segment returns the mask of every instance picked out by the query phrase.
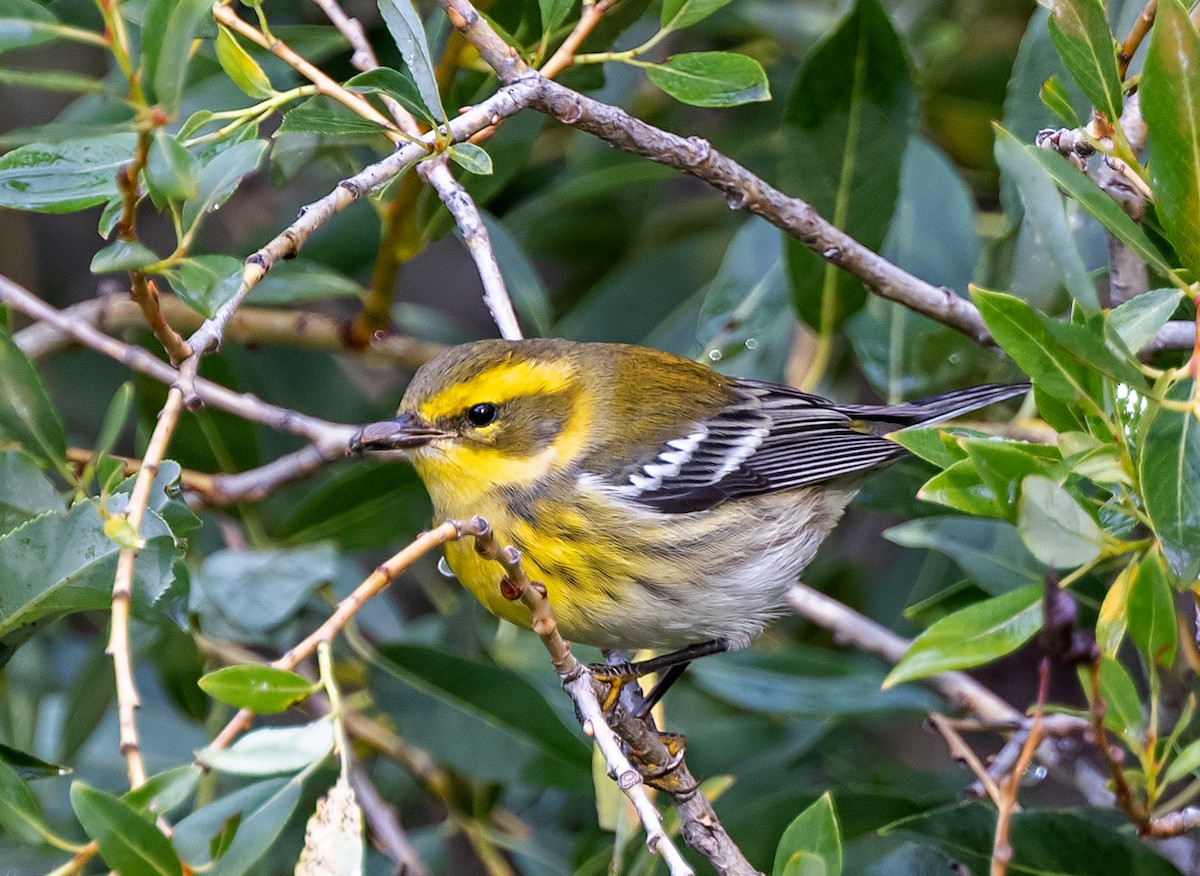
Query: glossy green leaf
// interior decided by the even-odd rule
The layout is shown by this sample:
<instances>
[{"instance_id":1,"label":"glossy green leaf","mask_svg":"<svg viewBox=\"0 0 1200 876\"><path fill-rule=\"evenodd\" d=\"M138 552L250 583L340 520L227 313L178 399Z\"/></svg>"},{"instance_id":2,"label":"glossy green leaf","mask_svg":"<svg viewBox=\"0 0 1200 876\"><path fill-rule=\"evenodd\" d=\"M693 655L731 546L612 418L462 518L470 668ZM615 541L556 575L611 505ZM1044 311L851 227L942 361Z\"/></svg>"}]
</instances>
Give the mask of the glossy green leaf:
<instances>
[{"instance_id":1,"label":"glossy green leaf","mask_svg":"<svg viewBox=\"0 0 1200 876\"><path fill-rule=\"evenodd\" d=\"M153 99L171 116L179 110L192 51L192 44L198 33L201 24L211 13L211 2L207 0L153 0L147 6L144 22L145 32L155 34L156 38L145 40L144 47L145 82L152 86Z\"/></svg>"},{"instance_id":2,"label":"glossy green leaf","mask_svg":"<svg viewBox=\"0 0 1200 876\"><path fill-rule=\"evenodd\" d=\"M1137 223L1133 221L1110 196L1103 192L1091 177L1075 168L1066 158L1054 151L1026 144L1021 147L1061 189L1074 199L1115 237L1139 255L1147 264L1160 273L1167 274L1173 267Z\"/></svg>"},{"instance_id":3,"label":"glossy green leaf","mask_svg":"<svg viewBox=\"0 0 1200 876\"><path fill-rule=\"evenodd\" d=\"M1181 0L1161 0L1150 36L1150 43L1139 88L1142 110L1150 132L1150 174L1157 207L1167 234L1183 263L1195 277L1200 275L1200 65L1200 38Z\"/></svg>"},{"instance_id":4,"label":"glossy green leaf","mask_svg":"<svg viewBox=\"0 0 1200 876\"><path fill-rule=\"evenodd\" d=\"M211 317L219 307L235 295L239 290L243 277L243 263L234 257L225 255L201 255L183 259L176 267L162 272L173 291L191 307L205 317ZM272 274L268 274L263 282L270 280Z\"/></svg>"},{"instance_id":5,"label":"glossy green leaf","mask_svg":"<svg viewBox=\"0 0 1200 876\"><path fill-rule=\"evenodd\" d=\"M0 759L0 828L18 840L31 844L41 844L49 832L45 823L41 805L37 797L15 767L8 764L5 759Z\"/></svg>"},{"instance_id":6,"label":"glossy green leaf","mask_svg":"<svg viewBox=\"0 0 1200 876\"><path fill-rule=\"evenodd\" d=\"M982 439L968 439L963 442L979 477L989 490L996 504L1006 519L1015 520L1021 481L1031 474L1048 474L1052 457L1048 458L1043 446L1027 443L986 438Z\"/></svg>"},{"instance_id":7,"label":"glossy green leaf","mask_svg":"<svg viewBox=\"0 0 1200 876\"><path fill-rule=\"evenodd\" d=\"M378 0L378 5L385 23L399 49L408 70L411 74L424 105L440 122L446 118L438 89L436 73L427 41L423 24L411 0Z\"/></svg>"},{"instance_id":8,"label":"glossy green leaf","mask_svg":"<svg viewBox=\"0 0 1200 876\"><path fill-rule=\"evenodd\" d=\"M1014 852L1007 873L1023 876L1109 876L1113 874L1136 874L1140 876L1181 876L1180 871L1130 831L1122 829L1127 822L1117 813L1088 810L1051 810L1032 808L1013 813L1010 829L1010 845ZM885 832L907 836L937 846L973 873L986 873L992 860L996 821L996 810L986 801L939 807L891 825Z\"/></svg>"},{"instance_id":9,"label":"glossy green leaf","mask_svg":"<svg viewBox=\"0 0 1200 876\"><path fill-rule=\"evenodd\" d=\"M57 38L48 25L55 25L57 21L54 15L43 6L33 0L0 0L0 52L13 48L34 45Z\"/></svg>"},{"instance_id":10,"label":"glossy green leaf","mask_svg":"<svg viewBox=\"0 0 1200 876\"><path fill-rule=\"evenodd\" d=\"M946 468L959 461L966 459L968 455L965 449L961 445L960 436L972 436L986 437L984 433L956 427L907 428L896 432L889 437L920 458L940 468Z\"/></svg>"},{"instance_id":11,"label":"glossy green leaf","mask_svg":"<svg viewBox=\"0 0 1200 876\"><path fill-rule=\"evenodd\" d=\"M908 547L932 549L948 555L987 591L997 594L1041 583L1044 567L1025 549L1013 524L1003 520L952 516L939 516L914 519L885 531L884 535L891 541Z\"/></svg>"},{"instance_id":12,"label":"glossy green leaf","mask_svg":"<svg viewBox=\"0 0 1200 876\"><path fill-rule=\"evenodd\" d=\"M306 725L283 727L266 727L255 730L240 738L227 748L206 748L196 752L197 760L220 772L237 775L265 776L299 771L325 758L332 750L334 742L333 724L328 718L323 718Z\"/></svg>"},{"instance_id":13,"label":"glossy green leaf","mask_svg":"<svg viewBox=\"0 0 1200 876\"><path fill-rule=\"evenodd\" d=\"M771 876L806 876L820 872L830 876L840 876L842 869L842 843L840 831L831 795L827 792L794 819L782 836L776 851ZM811 862L814 857L820 864L819 869Z\"/></svg>"},{"instance_id":14,"label":"glossy green leaf","mask_svg":"<svg viewBox=\"0 0 1200 876\"><path fill-rule=\"evenodd\" d=\"M1136 749L1141 747L1145 728L1143 719L1141 703L1135 683L1124 666L1112 657L1102 656L1099 674L1100 695L1105 707L1104 725L1124 740L1129 747ZM1088 668L1079 668L1079 674L1081 685L1089 701L1092 701L1092 689Z\"/></svg>"},{"instance_id":15,"label":"glossy green leaf","mask_svg":"<svg viewBox=\"0 0 1200 876\"><path fill-rule=\"evenodd\" d=\"M1058 343L1028 304L1016 297L1003 293L987 291L972 287L972 297L988 327L1000 345L1032 380L1036 389L1040 388L1056 398L1068 402L1075 402L1095 393L1095 383L1082 364Z\"/></svg>"},{"instance_id":16,"label":"glossy green leaf","mask_svg":"<svg viewBox=\"0 0 1200 876\"><path fill-rule=\"evenodd\" d=\"M153 823L122 799L79 782L73 782L70 793L72 807L88 835L97 842L101 856L108 867L124 876L180 876L182 869L170 841Z\"/></svg>"},{"instance_id":17,"label":"glossy green leaf","mask_svg":"<svg viewBox=\"0 0 1200 876\"><path fill-rule=\"evenodd\" d=\"M160 261L160 257L139 241L118 240L113 243L97 251L91 262L90 270L95 274L115 273L141 269Z\"/></svg>"},{"instance_id":18,"label":"glossy green leaf","mask_svg":"<svg viewBox=\"0 0 1200 876\"><path fill-rule=\"evenodd\" d=\"M183 203L182 220L185 229L190 229L208 213L220 207L234 192L244 177L256 170L268 145L265 140L249 140L232 145L215 156L203 167L198 176L196 194Z\"/></svg>"},{"instance_id":19,"label":"glossy green leaf","mask_svg":"<svg viewBox=\"0 0 1200 876\"><path fill-rule=\"evenodd\" d=\"M1070 97L1064 88L1058 76L1054 75L1046 79L1041 88L1039 95L1044 105L1068 126L1073 128L1077 126L1078 120L1071 102Z\"/></svg>"},{"instance_id":20,"label":"glossy green leaf","mask_svg":"<svg viewBox=\"0 0 1200 876\"><path fill-rule=\"evenodd\" d=\"M1162 777L1163 787L1187 777L1200 769L1200 739L1197 739L1186 746L1171 759Z\"/></svg>"},{"instance_id":21,"label":"glossy green leaf","mask_svg":"<svg viewBox=\"0 0 1200 876\"><path fill-rule=\"evenodd\" d=\"M1118 72L1114 39L1105 15L1103 0L1051 0L1049 23L1051 38L1066 67L1093 105L1115 123L1119 118L1123 104L1121 82Z\"/></svg>"},{"instance_id":22,"label":"glossy green leaf","mask_svg":"<svg viewBox=\"0 0 1200 876\"><path fill-rule=\"evenodd\" d=\"M1123 303L1108 314L1108 328L1116 333L1130 350L1137 351L1150 342L1176 311L1183 294L1179 289L1168 288L1149 291Z\"/></svg>"},{"instance_id":23,"label":"glossy green leaf","mask_svg":"<svg viewBox=\"0 0 1200 876\"><path fill-rule=\"evenodd\" d=\"M473 144L464 142L451 145L447 151L451 159L462 168L470 173L480 175L491 175L493 171L493 165L491 157L483 148Z\"/></svg>"},{"instance_id":24,"label":"glossy green leaf","mask_svg":"<svg viewBox=\"0 0 1200 876\"><path fill-rule=\"evenodd\" d=\"M1062 274L1063 282L1073 299L1090 312L1099 311L1099 302L1094 284L1084 263L1056 186L1047 176L1038 160L1009 131L996 127L995 157L1001 169L1014 184L1024 207L1025 219L1039 237L1044 253L1056 263Z\"/></svg>"},{"instance_id":25,"label":"glossy green leaf","mask_svg":"<svg viewBox=\"0 0 1200 876\"><path fill-rule=\"evenodd\" d=\"M245 664L225 667L205 675L199 681L199 686L211 696L227 704L261 714L281 712L310 695L320 686L293 672L260 664Z\"/></svg>"},{"instance_id":26,"label":"glossy green leaf","mask_svg":"<svg viewBox=\"0 0 1200 876\"><path fill-rule=\"evenodd\" d=\"M1200 573L1200 420L1190 413L1156 408L1151 412L1138 459L1138 471L1145 507L1171 569L1184 582L1194 581ZM1186 380L1174 384L1167 397L1177 400L1191 399L1193 392L1192 381Z\"/></svg>"},{"instance_id":27,"label":"glossy green leaf","mask_svg":"<svg viewBox=\"0 0 1200 876\"><path fill-rule=\"evenodd\" d=\"M1149 663L1156 662L1168 668L1174 661L1178 643L1178 626L1173 591L1161 556L1156 552L1151 552L1138 564L1128 596L1127 605L1128 635Z\"/></svg>"},{"instance_id":28,"label":"glossy green leaf","mask_svg":"<svg viewBox=\"0 0 1200 876\"><path fill-rule=\"evenodd\" d=\"M539 8L541 16L543 33L550 33L565 21L574 6L574 0L539 0Z\"/></svg>"},{"instance_id":29,"label":"glossy green leaf","mask_svg":"<svg viewBox=\"0 0 1200 876\"><path fill-rule=\"evenodd\" d=\"M278 130L279 134L312 134L351 137L377 138L383 136L384 128L377 123L364 118L327 98L315 97L291 109L285 114Z\"/></svg>"},{"instance_id":30,"label":"glossy green leaf","mask_svg":"<svg viewBox=\"0 0 1200 876\"><path fill-rule=\"evenodd\" d=\"M941 672L978 666L1010 653L1030 639L1042 627L1042 587L1030 586L994 597L960 610L936 622L916 638L905 655L884 681L884 688Z\"/></svg>"},{"instance_id":31,"label":"glossy green leaf","mask_svg":"<svg viewBox=\"0 0 1200 876\"><path fill-rule=\"evenodd\" d=\"M783 137L787 145L781 158L780 179L786 192L804 198L822 215L867 247L877 250L883 244L896 202L901 166L916 103L907 51L878 0L859 0L834 31L808 55L789 98ZM794 240L787 239L786 249L794 303L802 319L815 328L831 331L862 306L867 296L861 282Z\"/></svg>"},{"instance_id":32,"label":"glossy green leaf","mask_svg":"<svg viewBox=\"0 0 1200 876\"><path fill-rule=\"evenodd\" d=\"M187 764L182 766L174 767L149 777L146 782L136 789L126 792L123 796L124 801L136 809L159 815L168 813L187 800L194 792L203 774L202 768L194 764Z\"/></svg>"},{"instance_id":33,"label":"glossy green leaf","mask_svg":"<svg viewBox=\"0 0 1200 876\"><path fill-rule=\"evenodd\" d=\"M275 93L267 76L261 67L240 44L232 33L222 25L218 25L215 46L217 58L223 70L238 87L251 98L262 99L268 98Z\"/></svg>"},{"instance_id":34,"label":"glossy green leaf","mask_svg":"<svg viewBox=\"0 0 1200 876\"><path fill-rule=\"evenodd\" d=\"M67 775L73 771L70 767L48 762L13 747L0 743L0 763L5 764L13 770L20 779L25 780L40 778L59 777Z\"/></svg>"},{"instance_id":35,"label":"glossy green leaf","mask_svg":"<svg viewBox=\"0 0 1200 876\"><path fill-rule=\"evenodd\" d=\"M745 55L728 52L694 52L671 56L664 63L645 66L646 73L652 83L680 102L699 107L729 107L754 102L770 100L769 86L764 69L759 62Z\"/></svg>"},{"instance_id":36,"label":"glossy green leaf","mask_svg":"<svg viewBox=\"0 0 1200 876\"><path fill-rule=\"evenodd\" d=\"M939 504L970 514L987 517L1004 517L1003 507L990 485L984 481L974 462L965 460L953 464L926 482L918 493L918 499Z\"/></svg>"},{"instance_id":37,"label":"glossy green leaf","mask_svg":"<svg viewBox=\"0 0 1200 876\"><path fill-rule=\"evenodd\" d=\"M1101 605L1096 625L1096 641L1102 652L1110 657L1116 657L1127 630L1127 606L1136 566L1131 564L1123 569L1109 588Z\"/></svg>"},{"instance_id":38,"label":"glossy green leaf","mask_svg":"<svg viewBox=\"0 0 1200 876\"><path fill-rule=\"evenodd\" d=\"M15 448L0 450L0 536L25 522L47 512L64 511L65 504L54 485L43 473L41 469L31 456Z\"/></svg>"},{"instance_id":39,"label":"glossy green leaf","mask_svg":"<svg viewBox=\"0 0 1200 876\"><path fill-rule=\"evenodd\" d=\"M688 27L702 20L729 3L732 0L664 0L661 12L660 21L661 29L665 31L674 31Z\"/></svg>"},{"instance_id":40,"label":"glossy green leaf","mask_svg":"<svg viewBox=\"0 0 1200 876\"><path fill-rule=\"evenodd\" d=\"M229 793L196 810L176 824L173 839L182 857L194 868L202 868L212 860L213 838L232 825L235 829L232 840L221 849L230 860L222 863L231 872L249 856L257 854L250 862L250 866L265 854L294 810L300 794L303 775L294 777L263 780Z\"/></svg>"},{"instance_id":41,"label":"glossy green leaf","mask_svg":"<svg viewBox=\"0 0 1200 876\"><path fill-rule=\"evenodd\" d=\"M1099 525L1067 490L1048 477L1033 474L1022 481L1017 520L1018 530L1025 545L1039 561L1056 568L1074 568L1091 562L1099 556L1104 544L1104 535Z\"/></svg>"},{"instance_id":42,"label":"glossy green leaf","mask_svg":"<svg viewBox=\"0 0 1200 876\"><path fill-rule=\"evenodd\" d=\"M181 140L160 129L155 132L148 157L145 178L148 190L156 206L162 209L165 204L172 201L182 201L194 196L197 188L200 164L197 158L182 144Z\"/></svg>"},{"instance_id":43,"label":"glossy green leaf","mask_svg":"<svg viewBox=\"0 0 1200 876\"><path fill-rule=\"evenodd\" d=\"M21 351L8 333L0 328L0 437L17 442L25 449L53 465L63 466L66 458L66 439L63 425L32 363Z\"/></svg>"},{"instance_id":44,"label":"glossy green leaf","mask_svg":"<svg viewBox=\"0 0 1200 876\"><path fill-rule=\"evenodd\" d=\"M387 95L398 102L413 115L432 124L438 123L441 118L438 114L440 108L439 104L427 105L425 96L411 72L407 70L399 71L386 67L378 67L357 75L346 81L345 85L349 90L366 94L379 93ZM374 131L379 132L378 125Z\"/></svg>"},{"instance_id":45,"label":"glossy green leaf","mask_svg":"<svg viewBox=\"0 0 1200 876\"><path fill-rule=\"evenodd\" d=\"M137 136L128 132L97 137L53 143L30 144L11 151L0 158L0 207L50 213L71 213L105 202L118 195L116 180L117 172L132 161Z\"/></svg>"}]
</instances>

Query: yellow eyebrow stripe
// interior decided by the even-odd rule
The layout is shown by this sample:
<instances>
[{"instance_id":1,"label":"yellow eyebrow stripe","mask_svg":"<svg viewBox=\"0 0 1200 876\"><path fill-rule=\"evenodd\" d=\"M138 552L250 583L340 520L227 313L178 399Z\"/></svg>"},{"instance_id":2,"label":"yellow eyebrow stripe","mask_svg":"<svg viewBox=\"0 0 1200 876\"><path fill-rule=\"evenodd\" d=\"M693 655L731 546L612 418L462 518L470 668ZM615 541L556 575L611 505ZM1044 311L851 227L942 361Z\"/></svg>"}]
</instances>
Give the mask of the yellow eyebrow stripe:
<instances>
[{"instance_id":1,"label":"yellow eyebrow stripe","mask_svg":"<svg viewBox=\"0 0 1200 876\"><path fill-rule=\"evenodd\" d=\"M525 396L556 393L566 390L572 382L572 371L565 363L530 360L504 362L482 372L467 381L450 386L423 404L418 413L430 423L459 414L474 404L488 402L500 405L513 399Z\"/></svg>"}]
</instances>

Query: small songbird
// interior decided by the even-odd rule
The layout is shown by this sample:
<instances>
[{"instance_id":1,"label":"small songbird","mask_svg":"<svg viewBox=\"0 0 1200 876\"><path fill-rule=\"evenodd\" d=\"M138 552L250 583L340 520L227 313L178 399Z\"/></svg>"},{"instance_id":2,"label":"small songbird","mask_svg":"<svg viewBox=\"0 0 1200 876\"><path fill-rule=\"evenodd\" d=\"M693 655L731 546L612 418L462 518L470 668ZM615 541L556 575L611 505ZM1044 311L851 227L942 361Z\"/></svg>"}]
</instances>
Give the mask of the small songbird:
<instances>
[{"instance_id":1,"label":"small songbird","mask_svg":"<svg viewBox=\"0 0 1200 876\"><path fill-rule=\"evenodd\" d=\"M869 472L906 454L886 433L942 421L1026 392L1026 384L979 386L909 403L882 406L842 405L785 385L723 376L694 361L639 346L547 339L518 341L486 340L450 348L421 367L406 390L396 418L364 427L352 443L352 451L404 450L431 495L436 519L484 516L500 541L520 549L528 577L542 582L564 637L606 649L681 649L643 664L639 670L674 669L703 654L745 646L785 609L785 597ZM523 604L501 596L502 567L479 556L471 544L460 541L445 545L445 558L458 579L495 615L528 628L530 614Z\"/></svg>"}]
</instances>

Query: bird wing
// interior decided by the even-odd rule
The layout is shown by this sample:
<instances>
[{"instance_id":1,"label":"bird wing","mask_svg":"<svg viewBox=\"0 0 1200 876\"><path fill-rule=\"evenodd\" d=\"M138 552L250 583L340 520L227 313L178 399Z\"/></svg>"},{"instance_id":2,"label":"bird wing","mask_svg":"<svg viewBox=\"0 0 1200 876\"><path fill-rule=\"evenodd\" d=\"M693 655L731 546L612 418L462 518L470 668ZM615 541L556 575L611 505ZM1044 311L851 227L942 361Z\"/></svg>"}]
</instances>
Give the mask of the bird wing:
<instances>
[{"instance_id":1,"label":"bird wing","mask_svg":"<svg viewBox=\"0 0 1200 876\"><path fill-rule=\"evenodd\" d=\"M995 385L955 391L920 401L890 406L838 405L826 399L784 385L740 379L732 386L739 400L694 426L688 434L667 441L637 464L616 489L623 497L661 512L678 513L708 509L731 499L820 483L842 475L868 470L903 456L905 449L882 434L904 427L938 422L1027 391L1027 384Z\"/></svg>"}]
</instances>

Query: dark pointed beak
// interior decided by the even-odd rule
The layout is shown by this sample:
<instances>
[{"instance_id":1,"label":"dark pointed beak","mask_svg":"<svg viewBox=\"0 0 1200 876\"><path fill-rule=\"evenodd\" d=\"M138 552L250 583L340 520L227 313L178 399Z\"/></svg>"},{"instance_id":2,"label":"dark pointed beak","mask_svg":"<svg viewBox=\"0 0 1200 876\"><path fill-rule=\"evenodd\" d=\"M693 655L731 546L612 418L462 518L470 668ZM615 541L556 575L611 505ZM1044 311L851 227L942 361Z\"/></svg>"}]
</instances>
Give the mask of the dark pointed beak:
<instances>
[{"instance_id":1,"label":"dark pointed beak","mask_svg":"<svg viewBox=\"0 0 1200 876\"><path fill-rule=\"evenodd\" d=\"M348 452L353 455L377 451L400 450L409 450L425 446L436 438L445 437L445 433L433 427L418 416L410 412L402 412L393 419L370 424L363 427L350 440Z\"/></svg>"}]
</instances>

